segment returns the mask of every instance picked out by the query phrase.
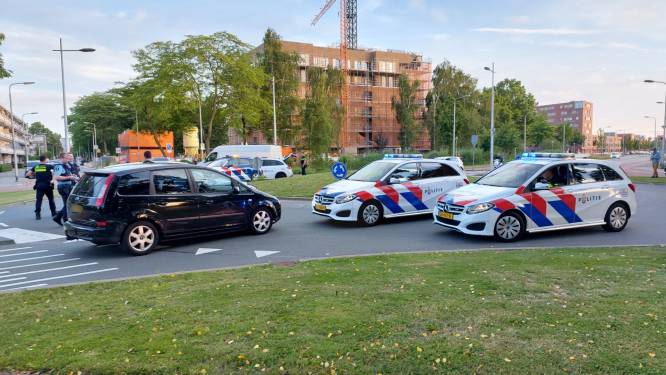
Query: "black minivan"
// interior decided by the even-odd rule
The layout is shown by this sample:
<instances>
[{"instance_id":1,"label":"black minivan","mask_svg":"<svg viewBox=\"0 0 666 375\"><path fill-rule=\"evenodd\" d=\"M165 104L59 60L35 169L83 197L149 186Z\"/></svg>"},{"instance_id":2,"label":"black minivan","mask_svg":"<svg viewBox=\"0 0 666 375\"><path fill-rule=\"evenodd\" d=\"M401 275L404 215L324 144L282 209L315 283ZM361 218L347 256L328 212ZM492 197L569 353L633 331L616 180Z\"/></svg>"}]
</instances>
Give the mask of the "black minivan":
<instances>
[{"instance_id":1,"label":"black minivan","mask_svg":"<svg viewBox=\"0 0 666 375\"><path fill-rule=\"evenodd\" d=\"M145 162L112 166L87 172L73 190L67 202L69 220L64 224L66 235L71 239L82 239L98 244L119 244L133 255L144 255L153 250L161 240L165 240L235 231L247 230L255 234L266 234L281 217L281 206L278 199L236 179L209 168L181 163L159 163Z\"/></svg>"}]
</instances>

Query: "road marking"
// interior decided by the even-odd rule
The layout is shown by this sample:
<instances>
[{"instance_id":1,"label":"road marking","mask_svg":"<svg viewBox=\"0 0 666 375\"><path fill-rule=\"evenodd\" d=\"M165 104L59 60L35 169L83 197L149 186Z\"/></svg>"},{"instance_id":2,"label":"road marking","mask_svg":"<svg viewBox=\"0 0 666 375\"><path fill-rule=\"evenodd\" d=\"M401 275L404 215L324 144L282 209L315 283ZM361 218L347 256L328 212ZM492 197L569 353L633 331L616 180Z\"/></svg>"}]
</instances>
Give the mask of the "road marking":
<instances>
[{"instance_id":1,"label":"road marking","mask_svg":"<svg viewBox=\"0 0 666 375\"><path fill-rule=\"evenodd\" d=\"M22 261L38 259L46 258L50 258L60 256L66 255L64 254L54 254L56 255L51 255L35 257L21 259L5 261L0 261L0 264L9 263L19 262Z\"/></svg>"},{"instance_id":2,"label":"road marking","mask_svg":"<svg viewBox=\"0 0 666 375\"><path fill-rule=\"evenodd\" d=\"M3 237L11 239L17 244L36 242L57 239L64 238L64 236L55 234L36 231L29 230L18 228L0 229L0 237Z\"/></svg>"},{"instance_id":3,"label":"road marking","mask_svg":"<svg viewBox=\"0 0 666 375\"><path fill-rule=\"evenodd\" d=\"M0 226L4 227L8 227L10 226L4 223L0 222Z\"/></svg>"},{"instance_id":4,"label":"road marking","mask_svg":"<svg viewBox=\"0 0 666 375\"><path fill-rule=\"evenodd\" d=\"M214 252L221 251L224 249L214 248L200 248L196 251L195 255L200 255Z\"/></svg>"},{"instance_id":5,"label":"road marking","mask_svg":"<svg viewBox=\"0 0 666 375\"><path fill-rule=\"evenodd\" d=\"M12 281L23 280L27 278L28 277L17 277L19 278L15 278L4 280L0 281L2 282L8 282ZM1 284L0 287L2 287Z\"/></svg>"},{"instance_id":6,"label":"road marking","mask_svg":"<svg viewBox=\"0 0 666 375\"><path fill-rule=\"evenodd\" d=\"M13 269L30 267L35 266L59 263L70 261L80 260L80 258L72 258L68 259L54 261L44 262L23 265L6 267L0 268L0 270L8 270Z\"/></svg>"},{"instance_id":7,"label":"road marking","mask_svg":"<svg viewBox=\"0 0 666 375\"><path fill-rule=\"evenodd\" d=\"M48 252L48 250L38 250L36 251L28 251L30 252L12 254L0 255L0 258L17 256L33 254L39 253Z\"/></svg>"},{"instance_id":8,"label":"road marking","mask_svg":"<svg viewBox=\"0 0 666 375\"><path fill-rule=\"evenodd\" d=\"M4 214L5 212L3 209L1 212L0 210L0 215Z\"/></svg>"},{"instance_id":9,"label":"road marking","mask_svg":"<svg viewBox=\"0 0 666 375\"><path fill-rule=\"evenodd\" d=\"M70 243L83 241L85 240L79 239L72 239L74 240L70 240L64 241L65 244Z\"/></svg>"},{"instance_id":10,"label":"road marking","mask_svg":"<svg viewBox=\"0 0 666 375\"><path fill-rule=\"evenodd\" d=\"M255 250L254 252L256 257L259 258L260 258L272 255L281 252L279 251L269 251L259 250Z\"/></svg>"},{"instance_id":11,"label":"road marking","mask_svg":"<svg viewBox=\"0 0 666 375\"><path fill-rule=\"evenodd\" d=\"M38 282L53 280L59 279L79 276L98 273L118 270L118 268L108 268L99 270L84 272L74 274L64 275L46 278L15 283L3 285L0 285L0 288L4 288L12 286ZM5 282L9 280L4 280Z\"/></svg>"},{"instance_id":12,"label":"road marking","mask_svg":"<svg viewBox=\"0 0 666 375\"><path fill-rule=\"evenodd\" d=\"M7 289L3 290L3 292L8 291L13 291L23 289L27 289L41 287L48 286L48 284L44 283L42 284L37 284L25 286L14 288Z\"/></svg>"},{"instance_id":13,"label":"road marking","mask_svg":"<svg viewBox=\"0 0 666 375\"><path fill-rule=\"evenodd\" d=\"M17 250L31 249L33 247L21 247L17 248L9 249L0 250L0 252L16 251Z\"/></svg>"},{"instance_id":14,"label":"road marking","mask_svg":"<svg viewBox=\"0 0 666 375\"><path fill-rule=\"evenodd\" d=\"M78 264L76 265L60 267L48 269L44 269L19 273L2 276L0 276L0 279L7 277L19 276L37 273L54 271L73 268L89 266L99 264L96 262L92 262L90 263ZM0 280L0 282L4 282L6 280Z\"/></svg>"}]
</instances>

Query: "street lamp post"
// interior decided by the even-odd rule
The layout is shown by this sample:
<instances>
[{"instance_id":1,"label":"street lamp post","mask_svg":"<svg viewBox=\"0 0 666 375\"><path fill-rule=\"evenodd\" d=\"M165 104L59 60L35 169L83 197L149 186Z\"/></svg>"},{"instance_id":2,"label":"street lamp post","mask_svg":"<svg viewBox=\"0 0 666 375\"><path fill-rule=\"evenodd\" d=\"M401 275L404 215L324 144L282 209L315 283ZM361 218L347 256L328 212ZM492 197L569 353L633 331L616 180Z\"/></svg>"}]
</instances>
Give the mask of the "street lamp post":
<instances>
[{"instance_id":1,"label":"street lamp post","mask_svg":"<svg viewBox=\"0 0 666 375\"><path fill-rule=\"evenodd\" d=\"M453 130L452 149L452 156L456 156L456 106L457 100L459 100L467 97L471 95L469 94L465 95L463 95L456 98L455 96L453 99L453 105L454 103L453 112Z\"/></svg>"},{"instance_id":2,"label":"street lamp post","mask_svg":"<svg viewBox=\"0 0 666 375\"><path fill-rule=\"evenodd\" d=\"M436 119L436 108L438 99L438 95L436 91L433 94L433 134L431 135L432 139L432 147L434 152L436 149L435 145L436 139L437 128Z\"/></svg>"},{"instance_id":3,"label":"street lamp post","mask_svg":"<svg viewBox=\"0 0 666 375\"><path fill-rule=\"evenodd\" d=\"M9 92L10 114L11 129L12 139L12 143L14 163L15 181L17 182L19 181L18 166L15 137L15 131L13 111L13 106L11 88L15 85L30 85L36 82L26 81L22 82L11 83L9 86Z\"/></svg>"},{"instance_id":4,"label":"street lamp post","mask_svg":"<svg viewBox=\"0 0 666 375\"><path fill-rule=\"evenodd\" d=\"M58 49L52 50L60 53L61 71L61 81L62 89L63 109L64 131L65 142L64 149L65 152L69 152L69 146L68 125L67 112L65 87L64 68L64 63L63 52L93 52L96 50L92 48L70 49L63 49L62 44L62 38L60 38L60 48Z\"/></svg>"},{"instance_id":5,"label":"street lamp post","mask_svg":"<svg viewBox=\"0 0 666 375\"><path fill-rule=\"evenodd\" d=\"M666 92L665 94L665 99L663 103L664 105L664 122L665 132L666 130ZM662 81L657 81L648 79L643 81L646 83L659 83L665 85L666 85L666 82ZM662 155L664 154L665 144L665 143L662 139ZM656 135L655 138L656 140Z\"/></svg>"},{"instance_id":6,"label":"street lamp post","mask_svg":"<svg viewBox=\"0 0 666 375\"><path fill-rule=\"evenodd\" d=\"M494 61L490 67L484 67L484 70L491 71L491 83L492 87L491 94L491 110L490 133L490 164L492 169L493 164L494 154L494 134L495 130L494 125L494 105L495 89L494 82L495 70Z\"/></svg>"},{"instance_id":7,"label":"street lamp post","mask_svg":"<svg viewBox=\"0 0 666 375\"><path fill-rule=\"evenodd\" d=\"M657 146L657 121L656 117L652 116L645 115L644 118L654 119L654 139L655 149Z\"/></svg>"}]
</instances>

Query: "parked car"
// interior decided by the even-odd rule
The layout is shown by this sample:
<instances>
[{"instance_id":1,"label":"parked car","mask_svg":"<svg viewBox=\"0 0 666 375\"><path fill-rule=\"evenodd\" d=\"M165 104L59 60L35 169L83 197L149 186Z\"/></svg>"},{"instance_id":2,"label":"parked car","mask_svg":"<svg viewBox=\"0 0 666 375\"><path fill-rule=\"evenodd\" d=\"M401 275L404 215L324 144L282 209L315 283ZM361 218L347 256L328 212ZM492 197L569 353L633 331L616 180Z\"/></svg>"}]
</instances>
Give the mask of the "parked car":
<instances>
[{"instance_id":1,"label":"parked car","mask_svg":"<svg viewBox=\"0 0 666 375\"><path fill-rule=\"evenodd\" d=\"M268 179L273 179L289 177L293 176L293 172L290 166L286 164L283 160L279 159L262 159L262 163L261 168L262 175Z\"/></svg>"},{"instance_id":2,"label":"parked car","mask_svg":"<svg viewBox=\"0 0 666 375\"><path fill-rule=\"evenodd\" d=\"M69 219L65 224L65 233L69 239L82 239L98 244L120 244L122 248L135 255L143 255L152 251L161 241L187 237L198 237L202 235L245 230L255 234L266 234L281 217L281 206L278 199L236 179L209 168L181 163L133 163L113 166L87 172L75 186L67 202Z\"/></svg>"},{"instance_id":3,"label":"parked car","mask_svg":"<svg viewBox=\"0 0 666 375\"><path fill-rule=\"evenodd\" d=\"M459 166L461 170L464 170L464 164L462 158L461 158L457 156L446 156L444 157L437 157L434 159L439 160L446 160L454 162Z\"/></svg>"},{"instance_id":4,"label":"parked car","mask_svg":"<svg viewBox=\"0 0 666 375\"><path fill-rule=\"evenodd\" d=\"M622 153L618 152L611 152L610 157L612 159L619 159L622 155Z\"/></svg>"}]
</instances>

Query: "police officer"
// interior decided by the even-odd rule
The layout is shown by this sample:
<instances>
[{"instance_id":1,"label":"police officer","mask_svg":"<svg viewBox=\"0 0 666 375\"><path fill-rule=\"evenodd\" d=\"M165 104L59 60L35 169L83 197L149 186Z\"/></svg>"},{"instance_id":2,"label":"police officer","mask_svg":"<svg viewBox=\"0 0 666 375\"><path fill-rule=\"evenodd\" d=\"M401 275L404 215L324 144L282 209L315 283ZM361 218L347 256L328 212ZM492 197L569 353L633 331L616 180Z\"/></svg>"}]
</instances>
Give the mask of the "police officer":
<instances>
[{"instance_id":1,"label":"police officer","mask_svg":"<svg viewBox=\"0 0 666 375\"><path fill-rule=\"evenodd\" d=\"M63 208L52 218L57 224L62 225L62 220L68 221L67 210L66 206L68 197L71 192L74 185L79 179L73 174L69 163L73 158L71 153L62 152L59 156L60 163L55 165L54 169L54 173L57 184L57 189L63 201Z\"/></svg>"},{"instance_id":2,"label":"police officer","mask_svg":"<svg viewBox=\"0 0 666 375\"><path fill-rule=\"evenodd\" d=\"M53 176L53 166L46 163L49 161L45 155L40 155L39 160L39 164L35 165L28 173L28 177L35 177L35 184L33 188L36 192L36 197L35 212L36 220L41 220L41 208L43 197L46 196L48 200L51 213L52 216L56 215L56 207L53 194L54 187L52 182Z\"/></svg>"}]
</instances>

